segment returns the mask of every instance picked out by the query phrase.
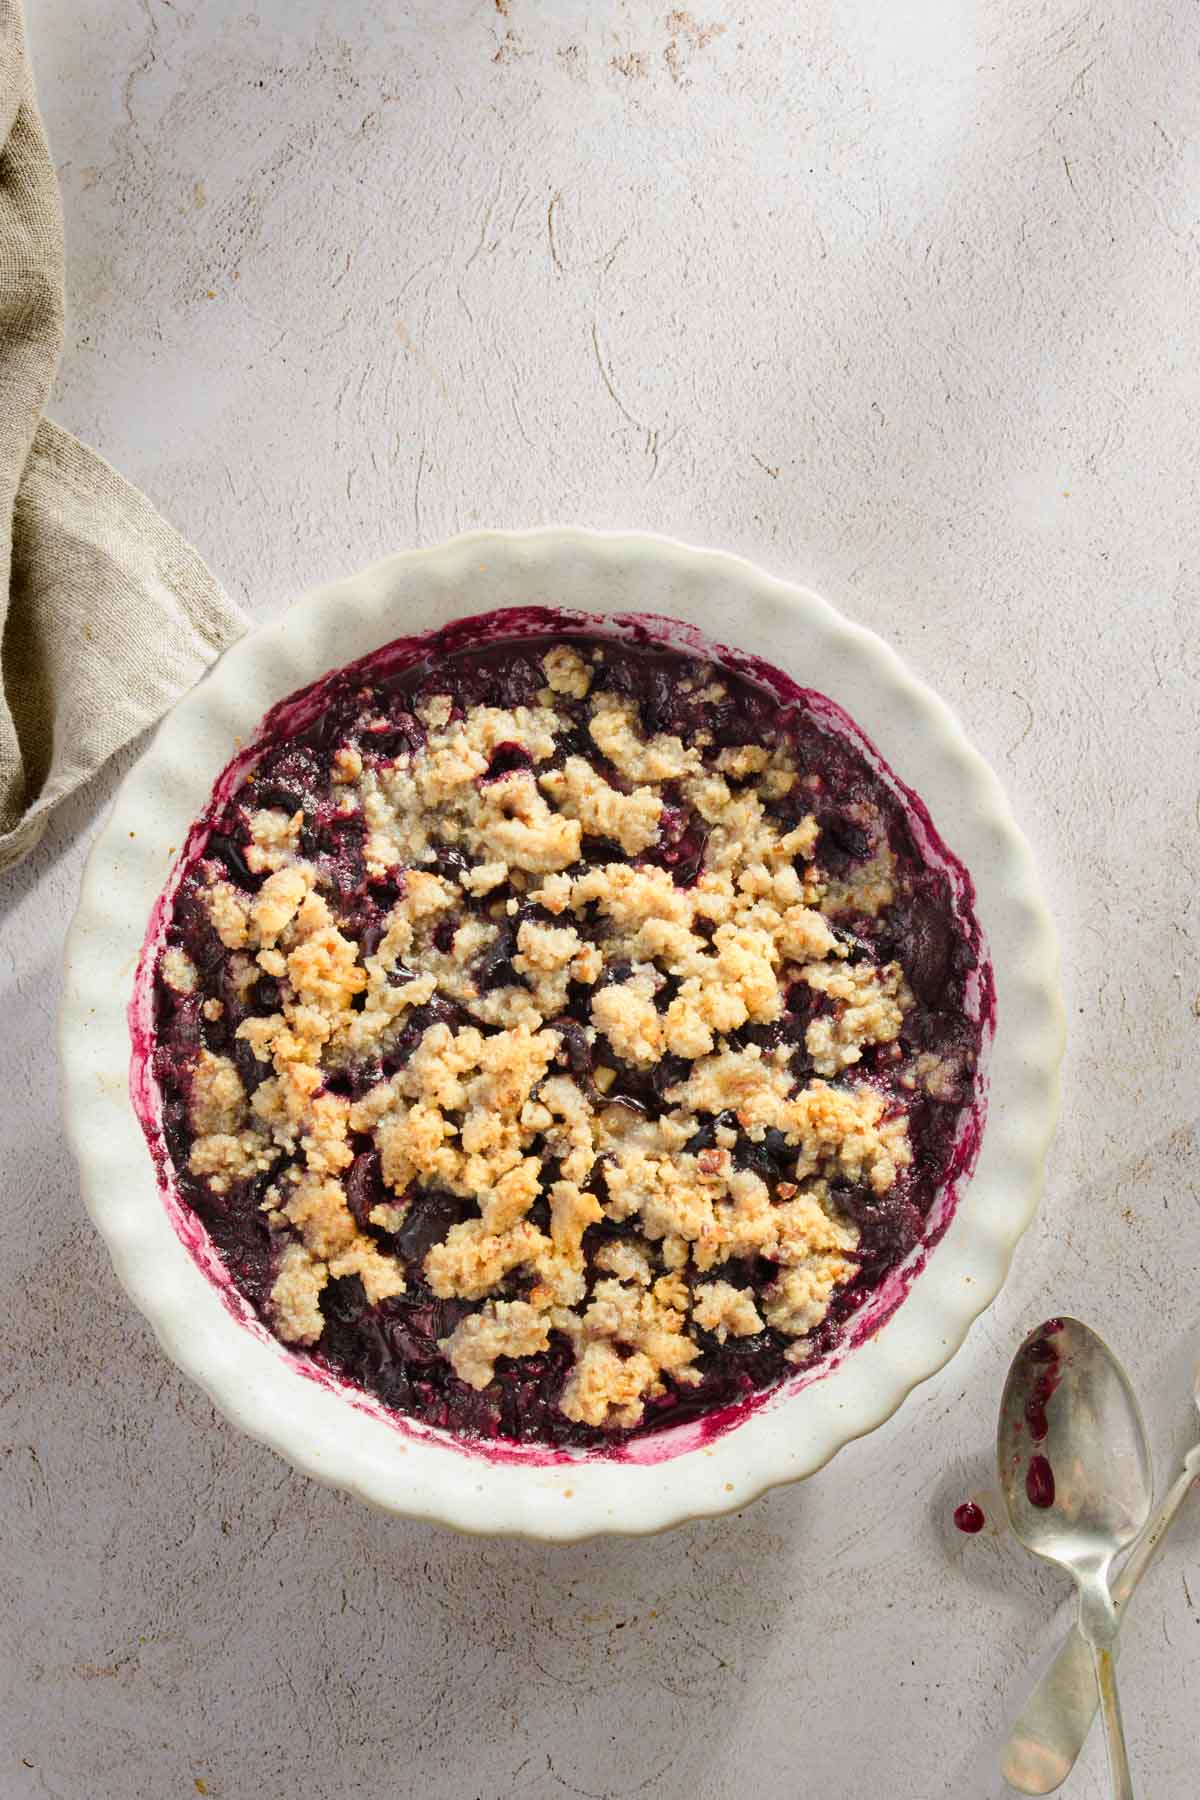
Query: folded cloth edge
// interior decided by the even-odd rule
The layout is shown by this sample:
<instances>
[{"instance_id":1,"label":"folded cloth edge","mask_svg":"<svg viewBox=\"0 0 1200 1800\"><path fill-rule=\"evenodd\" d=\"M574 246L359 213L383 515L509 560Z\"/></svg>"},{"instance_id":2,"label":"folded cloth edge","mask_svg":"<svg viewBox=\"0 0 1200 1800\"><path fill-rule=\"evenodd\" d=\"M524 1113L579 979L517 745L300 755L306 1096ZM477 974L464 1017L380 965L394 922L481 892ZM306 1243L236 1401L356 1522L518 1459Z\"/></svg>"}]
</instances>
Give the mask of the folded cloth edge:
<instances>
[{"instance_id":1,"label":"folded cloth edge","mask_svg":"<svg viewBox=\"0 0 1200 1800\"><path fill-rule=\"evenodd\" d=\"M96 453L44 416L39 423L17 495L13 526L14 565L5 643L6 681L10 676L10 633L33 651L36 673L16 680L27 690L48 681L51 717L36 720L48 738L48 764L43 781L17 822L0 836L0 873L34 849L54 808L102 767L112 755L158 719L249 626L245 615L224 593L200 556L143 495ZM98 674L115 686L109 703L99 710L87 683ZM127 666L131 626L146 650L134 666ZM28 709L37 718L39 697L33 696Z\"/></svg>"}]
</instances>

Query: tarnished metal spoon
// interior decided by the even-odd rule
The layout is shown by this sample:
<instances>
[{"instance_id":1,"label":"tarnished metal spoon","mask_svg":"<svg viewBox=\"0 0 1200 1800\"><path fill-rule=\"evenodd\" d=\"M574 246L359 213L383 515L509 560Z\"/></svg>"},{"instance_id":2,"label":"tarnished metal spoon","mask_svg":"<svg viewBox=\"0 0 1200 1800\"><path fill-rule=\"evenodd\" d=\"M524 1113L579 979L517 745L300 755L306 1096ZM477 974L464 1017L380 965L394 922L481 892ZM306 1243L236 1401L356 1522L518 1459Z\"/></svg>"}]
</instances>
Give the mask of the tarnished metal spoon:
<instances>
[{"instance_id":1,"label":"tarnished metal spoon","mask_svg":"<svg viewBox=\"0 0 1200 1800\"><path fill-rule=\"evenodd\" d=\"M1010 1732L1001 1760L1001 1770L1009 1785L1028 1795L1046 1795L1056 1790L1069 1775L1087 1737L1096 1712L1098 1697L1090 1650L1077 1626L1073 1626L1057 1656L1030 1696ZM1118 1618L1155 1558L1189 1491L1200 1482L1200 1441L1185 1456L1183 1466L1113 1584L1112 1591ZM1193 1400L1200 1409L1200 1366L1198 1362L1193 1373Z\"/></svg>"},{"instance_id":2,"label":"tarnished metal spoon","mask_svg":"<svg viewBox=\"0 0 1200 1800\"><path fill-rule=\"evenodd\" d=\"M1070 1572L1079 1593L1079 1628L1091 1651L1104 1722L1115 1800L1133 1800L1113 1659L1117 1617L1108 1582L1113 1558L1141 1532L1149 1513L1153 1493L1149 1451L1140 1411L1125 1373L1101 1339L1076 1319L1056 1317L1028 1335L1013 1360L1002 1399L997 1442L998 1478L1014 1534L1030 1550Z\"/></svg>"}]
</instances>

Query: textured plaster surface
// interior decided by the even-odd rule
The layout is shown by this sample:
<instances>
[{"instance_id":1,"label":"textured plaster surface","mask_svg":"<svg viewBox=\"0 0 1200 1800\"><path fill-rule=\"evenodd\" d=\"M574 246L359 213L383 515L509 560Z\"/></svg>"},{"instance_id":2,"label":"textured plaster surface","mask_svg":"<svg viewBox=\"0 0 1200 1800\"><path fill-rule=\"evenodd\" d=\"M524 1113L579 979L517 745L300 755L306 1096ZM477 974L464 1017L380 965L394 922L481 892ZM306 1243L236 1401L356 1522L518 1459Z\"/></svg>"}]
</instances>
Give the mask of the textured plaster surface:
<instances>
[{"instance_id":1,"label":"textured plaster surface","mask_svg":"<svg viewBox=\"0 0 1200 1800\"><path fill-rule=\"evenodd\" d=\"M1200 56L1192 0L893 5L707 0L693 12L627 0L442 0L421 5L209 0L28 0L37 74L65 194L72 330L54 410L157 498L256 617L381 553L482 524L641 525L736 549L813 584L889 637L951 702L1000 774L1034 843L1062 936L1070 1033L1063 1111L1044 1204L1001 1298L948 1368L812 1483L659 1540L561 1550L473 1541L371 1515L240 1439L168 1365L117 1289L63 1146L51 1037L61 947L83 854L119 771L73 802L0 896L0 1344L0 1800L258 1800L559 1795L984 1800L999 1792L992 1745L1068 1614L1065 1584L998 1535L959 1536L950 1509L988 1482L994 1412L1008 1355L1023 1329L1052 1310L1073 1309L1110 1335L1144 1398L1162 1480L1192 1429L1186 1374L1199 1345L1200 739L1197 305L1200 301ZM1195 1501L1130 1614L1121 1669L1134 1769L1159 1800L1192 1800L1200 1687L1200 1501ZM1092 1800L1109 1791L1095 1738L1068 1792Z\"/></svg>"}]
</instances>

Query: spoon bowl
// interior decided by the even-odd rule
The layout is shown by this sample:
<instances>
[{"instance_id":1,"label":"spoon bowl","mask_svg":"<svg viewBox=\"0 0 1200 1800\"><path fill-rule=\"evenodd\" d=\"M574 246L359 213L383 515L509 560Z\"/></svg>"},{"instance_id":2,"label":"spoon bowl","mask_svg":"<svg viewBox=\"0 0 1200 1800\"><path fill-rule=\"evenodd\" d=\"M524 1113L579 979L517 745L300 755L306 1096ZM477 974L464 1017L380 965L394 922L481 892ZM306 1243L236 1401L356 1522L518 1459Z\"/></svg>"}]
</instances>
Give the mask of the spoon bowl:
<instances>
[{"instance_id":1,"label":"spoon bowl","mask_svg":"<svg viewBox=\"0 0 1200 1800\"><path fill-rule=\"evenodd\" d=\"M1076 1319L1050 1319L1026 1338L1015 1356L1003 1394L998 1441L999 1479L1015 1535L1032 1551L1064 1566L1110 1562L1144 1527L1152 1497L1150 1457L1140 1409L1123 1369L1100 1337Z\"/></svg>"}]
</instances>

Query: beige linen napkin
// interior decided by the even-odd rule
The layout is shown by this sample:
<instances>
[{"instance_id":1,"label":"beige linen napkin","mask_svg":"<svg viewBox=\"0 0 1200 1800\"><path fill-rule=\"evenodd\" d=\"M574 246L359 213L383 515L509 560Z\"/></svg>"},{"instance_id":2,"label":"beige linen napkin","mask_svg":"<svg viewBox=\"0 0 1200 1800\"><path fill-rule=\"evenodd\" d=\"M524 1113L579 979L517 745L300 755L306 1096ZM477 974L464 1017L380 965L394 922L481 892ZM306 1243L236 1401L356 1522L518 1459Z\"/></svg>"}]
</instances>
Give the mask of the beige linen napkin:
<instances>
[{"instance_id":1,"label":"beige linen napkin","mask_svg":"<svg viewBox=\"0 0 1200 1800\"><path fill-rule=\"evenodd\" d=\"M247 624L197 555L140 494L93 452L42 416L64 336L64 263L62 222L56 178L36 105L19 0L0 0L0 446L0 623L3 681L0 697L0 872L20 859L37 843L52 809L190 686Z\"/></svg>"}]
</instances>

